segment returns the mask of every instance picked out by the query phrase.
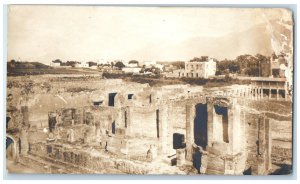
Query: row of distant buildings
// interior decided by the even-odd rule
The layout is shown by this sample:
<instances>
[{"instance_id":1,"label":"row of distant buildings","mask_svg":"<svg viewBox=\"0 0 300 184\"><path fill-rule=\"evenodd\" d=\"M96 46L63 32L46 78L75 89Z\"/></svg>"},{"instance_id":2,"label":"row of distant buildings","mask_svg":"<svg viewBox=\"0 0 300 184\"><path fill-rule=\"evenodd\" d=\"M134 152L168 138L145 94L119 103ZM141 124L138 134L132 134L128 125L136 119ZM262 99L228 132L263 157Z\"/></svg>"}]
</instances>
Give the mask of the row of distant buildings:
<instances>
[{"instance_id":1,"label":"row of distant buildings","mask_svg":"<svg viewBox=\"0 0 300 184\"><path fill-rule=\"evenodd\" d=\"M96 63L94 64L89 64L94 62L86 62L72 61L72 65L65 65L67 64L59 60L55 60L50 62L50 66L55 67L68 67L83 68L88 68L97 69L97 65Z\"/></svg>"},{"instance_id":2,"label":"row of distant buildings","mask_svg":"<svg viewBox=\"0 0 300 184\"><path fill-rule=\"evenodd\" d=\"M206 60L200 61L202 62L197 61L193 61L185 62L185 68L181 68L175 65L169 64L164 63L164 64L154 61L145 61L140 63L138 62L129 62L131 61L125 62L119 60L104 64L102 62L101 64L92 62L77 62L79 61L74 62L72 66L67 66L59 60L55 60L50 63L50 66L55 67L68 67L83 68L98 69L115 70L119 69L113 66L118 62L122 62L125 66L121 70L125 73L152 73L154 68L167 76L172 77L182 77L203 78L207 78L215 75L216 71L216 63L213 59L206 57Z\"/></svg>"},{"instance_id":3,"label":"row of distant buildings","mask_svg":"<svg viewBox=\"0 0 300 184\"><path fill-rule=\"evenodd\" d=\"M201 58L195 58L191 60L184 63L184 67L181 68L177 65L173 65L172 62L165 62L147 61L139 62L134 60L128 61L117 60L103 64L103 62L99 63L93 62L76 62L72 67L79 68L87 68L104 70L105 71L120 70L120 68L116 67L116 63L120 62L124 64L124 65L121 69L123 73L131 73L135 74L140 73L144 74L147 73L153 73L154 69L167 77L171 77L180 78L184 77L189 78L206 78L215 77L217 69L217 64L216 60L207 56L201 56ZM284 55L277 55L273 54L269 62L260 63L259 69L261 67L260 76L267 77L286 77L287 69L287 61ZM59 67L63 66L62 62L55 60L50 63L50 66Z\"/></svg>"}]
</instances>

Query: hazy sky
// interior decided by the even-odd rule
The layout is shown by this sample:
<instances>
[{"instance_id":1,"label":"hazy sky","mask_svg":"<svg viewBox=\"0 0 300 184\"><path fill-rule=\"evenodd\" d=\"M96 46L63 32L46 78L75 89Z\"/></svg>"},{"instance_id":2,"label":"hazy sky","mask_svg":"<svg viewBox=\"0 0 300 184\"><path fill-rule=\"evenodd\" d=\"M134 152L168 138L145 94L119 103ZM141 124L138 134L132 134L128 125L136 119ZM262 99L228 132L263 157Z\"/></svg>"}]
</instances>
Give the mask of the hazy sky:
<instances>
[{"instance_id":1,"label":"hazy sky","mask_svg":"<svg viewBox=\"0 0 300 184\"><path fill-rule=\"evenodd\" d=\"M173 44L178 44L194 37L221 37L233 32L240 32L248 29L258 24L266 23L266 19L270 19L287 16L285 12L280 9L275 10L265 9L224 9L218 8L214 9L204 8L132 7L68 6L15 6L9 6L8 25L8 60L13 59L18 59L30 61L39 61L47 64L52 60L58 58L64 61L70 60L87 61L91 60L96 61L102 58L106 60L122 59L125 60L133 59L142 60L186 60L194 57L195 55L188 56L181 54L180 46L172 55L164 55L164 50L169 48L160 49L160 53L151 52L151 46L147 50L147 46L159 45L164 43Z\"/></svg>"}]
</instances>

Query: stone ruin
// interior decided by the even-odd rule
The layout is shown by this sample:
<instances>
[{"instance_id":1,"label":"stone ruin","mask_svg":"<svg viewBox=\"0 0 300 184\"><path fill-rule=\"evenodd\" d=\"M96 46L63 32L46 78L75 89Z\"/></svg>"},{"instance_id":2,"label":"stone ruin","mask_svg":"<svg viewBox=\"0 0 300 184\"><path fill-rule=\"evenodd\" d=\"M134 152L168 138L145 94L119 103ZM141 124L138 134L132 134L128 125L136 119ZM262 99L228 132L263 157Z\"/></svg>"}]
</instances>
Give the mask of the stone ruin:
<instances>
[{"instance_id":1,"label":"stone ruin","mask_svg":"<svg viewBox=\"0 0 300 184\"><path fill-rule=\"evenodd\" d=\"M175 87L154 89L147 87L142 90L135 91L117 90L107 93L101 93L100 97L91 101L89 105L81 105L55 108L48 112L48 123L46 127L48 137L44 140L35 142L30 141L28 133L30 129L29 117L33 112L28 110L29 106L23 106L21 111L23 122L23 127L19 134L20 146L15 148L20 155L25 156L29 153L44 158L51 158L60 163L71 164L95 171L103 169L111 164L112 170L107 172L115 172L113 169L122 168L124 173L151 173L151 163L156 163L159 168L165 162L171 165L175 161L177 167L182 168L189 166L193 167L197 173L204 174L241 175L247 173L261 175L269 174L272 166L272 142L270 121L264 113L248 111L243 99L238 97L207 94L201 89L191 92L186 90L180 86ZM105 166L99 163L109 154L112 160L122 158L122 165L118 161L110 162ZM93 157L91 150L97 155L98 162L92 163ZM14 153L14 158L18 155Z\"/></svg>"}]
</instances>

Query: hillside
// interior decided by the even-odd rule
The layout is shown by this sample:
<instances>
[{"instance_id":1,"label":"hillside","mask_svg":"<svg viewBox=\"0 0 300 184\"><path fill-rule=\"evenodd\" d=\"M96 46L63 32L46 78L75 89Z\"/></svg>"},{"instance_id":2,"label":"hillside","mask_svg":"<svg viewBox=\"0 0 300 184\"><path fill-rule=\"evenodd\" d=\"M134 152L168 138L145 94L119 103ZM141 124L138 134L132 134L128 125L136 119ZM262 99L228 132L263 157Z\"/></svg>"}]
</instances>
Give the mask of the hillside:
<instances>
[{"instance_id":1,"label":"hillside","mask_svg":"<svg viewBox=\"0 0 300 184\"><path fill-rule=\"evenodd\" d=\"M242 31L238 31L218 37L201 36L189 38L180 42L166 43L152 43L134 52L137 58L141 57L151 57L154 52L156 56L162 60L173 60L185 58L185 61L194 58L192 57L208 56L221 60L226 58L229 59L235 59L237 56L245 54L255 55L259 53L266 56L270 56L274 51L278 53L283 50L288 53L292 46L291 28L290 22L282 22L279 20L273 20L268 24L258 24L246 30ZM178 58L173 58L174 54L178 56Z\"/></svg>"},{"instance_id":2,"label":"hillside","mask_svg":"<svg viewBox=\"0 0 300 184\"><path fill-rule=\"evenodd\" d=\"M54 68L47 65L43 64L39 62L25 62L9 61L11 62L7 62L7 76L14 76L33 75L53 74L84 74L97 73L97 71L89 69L84 69L64 68Z\"/></svg>"}]
</instances>

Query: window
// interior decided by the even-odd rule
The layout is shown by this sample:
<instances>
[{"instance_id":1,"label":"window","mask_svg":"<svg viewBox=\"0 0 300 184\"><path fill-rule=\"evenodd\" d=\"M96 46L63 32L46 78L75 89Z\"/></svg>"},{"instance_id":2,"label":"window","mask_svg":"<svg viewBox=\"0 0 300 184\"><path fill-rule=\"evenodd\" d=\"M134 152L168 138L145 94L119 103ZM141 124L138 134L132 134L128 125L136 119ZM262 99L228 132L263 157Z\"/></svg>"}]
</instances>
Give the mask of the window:
<instances>
[{"instance_id":1,"label":"window","mask_svg":"<svg viewBox=\"0 0 300 184\"><path fill-rule=\"evenodd\" d=\"M128 94L128 98L129 100L133 98L133 94Z\"/></svg>"}]
</instances>

